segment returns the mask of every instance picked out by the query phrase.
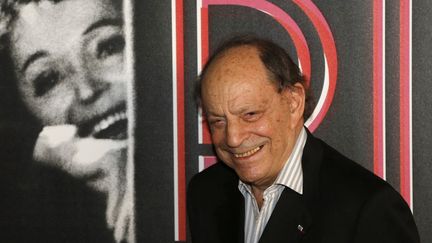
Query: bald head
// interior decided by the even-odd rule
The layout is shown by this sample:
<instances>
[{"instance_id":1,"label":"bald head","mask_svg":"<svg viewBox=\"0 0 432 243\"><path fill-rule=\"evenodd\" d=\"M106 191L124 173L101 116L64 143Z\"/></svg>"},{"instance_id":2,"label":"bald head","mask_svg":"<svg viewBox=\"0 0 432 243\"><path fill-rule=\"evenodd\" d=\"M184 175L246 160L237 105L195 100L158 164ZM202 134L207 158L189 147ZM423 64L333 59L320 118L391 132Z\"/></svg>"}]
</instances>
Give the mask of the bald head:
<instances>
[{"instance_id":1,"label":"bald head","mask_svg":"<svg viewBox=\"0 0 432 243\"><path fill-rule=\"evenodd\" d=\"M312 112L314 107L314 102L309 88L307 87L299 69L285 50L273 42L251 36L241 36L239 37L235 37L223 43L212 55L204 67L196 83L195 90L195 97L198 105L201 105L202 99L201 86L212 66L218 62L231 52L236 53L231 59L230 63L234 64L237 61L244 58L249 58L252 53L254 54L254 58L258 58L262 66L264 67L268 82L272 83L276 89L280 92L285 89L289 89L294 87L299 84L305 88L306 100L306 104L304 114L304 119L308 118ZM237 50L243 48L250 49L251 52L240 54Z\"/></svg>"}]
</instances>

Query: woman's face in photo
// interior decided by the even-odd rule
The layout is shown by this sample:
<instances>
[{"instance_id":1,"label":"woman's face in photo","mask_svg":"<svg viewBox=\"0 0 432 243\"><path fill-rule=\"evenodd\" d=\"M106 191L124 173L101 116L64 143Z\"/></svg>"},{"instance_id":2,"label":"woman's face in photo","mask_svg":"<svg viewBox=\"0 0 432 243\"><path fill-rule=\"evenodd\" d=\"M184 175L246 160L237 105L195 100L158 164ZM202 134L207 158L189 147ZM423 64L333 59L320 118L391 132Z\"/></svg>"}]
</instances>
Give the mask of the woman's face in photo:
<instances>
[{"instance_id":1,"label":"woman's face in photo","mask_svg":"<svg viewBox=\"0 0 432 243\"><path fill-rule=\"evenodd\" d=\"M65 0L57 3L46 1L22 5L11 32L11 50L20 93L24 102L35 117L39 119L43 125L73 124L77 125L82 136L92 136L104 138L124 138L126 134L126 86L127 78L124 66L124 52L125 42L123 31L122 13L118 6L113 5L112 0Z\"/></svg>"}]
</instances>

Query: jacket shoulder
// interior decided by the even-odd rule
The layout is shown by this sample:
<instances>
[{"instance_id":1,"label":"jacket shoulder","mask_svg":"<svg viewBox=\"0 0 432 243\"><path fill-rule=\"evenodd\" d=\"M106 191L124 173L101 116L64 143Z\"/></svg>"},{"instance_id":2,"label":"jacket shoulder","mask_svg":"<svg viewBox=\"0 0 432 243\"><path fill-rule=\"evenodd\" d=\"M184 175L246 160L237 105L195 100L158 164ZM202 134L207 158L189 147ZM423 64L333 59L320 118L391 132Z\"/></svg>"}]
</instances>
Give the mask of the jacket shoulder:
<instances>
[{"instance_id":1,"label":"jacket shoulder","mask_svg":"<svg viewBox=\"0 0 432 243\"><path fill-rule=\"evenodd\" d=\"M391 186L391 185L361 165L348 158L325 143L321 141L323 146L323 160L320 170L320 181L325 184L341 191L352 192L360 196L368 196L375 192L382 190L392 190L396 193Z\"/></svg>"},{"instance_id":2,"label":"jacket shoulder","mask_svg":"<svg viewBox=\"0 0 432 243\"><path fill-rule=\"evenodd\" d=\"M306 163L317 164L312 170L316 175L315 188L319 188L314 195L312 205L316 205L318 214L316 219L322 227L322 238L328 238L330 242L419 242L418 234L413 217L408 205L398 192L388 183L364 167L343 155L319 139L313 138L310 145L313 149L308 151L317 151L318 155L311 156Z\"/></svg>"},{"instance_id":3,"label":"jacket shoulder","mask_svg":"<svg viewBox=\"0 0 432 243\"><path fill-rule=\"evenodd\" d=\"M230 184L238 184L238 178L234 171L230 168L221 162L218 162L197 174L193 176L189 183L189 188L197 188L197 189L201 188L207 190L215 189L223 185Z\"/></svg>"}]
</instances>

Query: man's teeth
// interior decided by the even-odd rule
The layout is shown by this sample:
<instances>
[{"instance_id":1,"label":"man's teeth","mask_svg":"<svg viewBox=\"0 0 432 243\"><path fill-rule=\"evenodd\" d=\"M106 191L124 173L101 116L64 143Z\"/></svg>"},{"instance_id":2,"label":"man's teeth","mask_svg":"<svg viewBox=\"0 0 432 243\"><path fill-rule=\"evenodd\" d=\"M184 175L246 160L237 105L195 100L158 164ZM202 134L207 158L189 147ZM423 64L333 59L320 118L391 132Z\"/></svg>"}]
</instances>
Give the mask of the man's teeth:
<instances>
[{"instance_id":1,"label":"man's teeth","mask_svg":"<svg viewBox=\"0 0 432 243\"><path fill-rule=\"evenodd\" d=\"M261 146L260 146L258 147L257 147L253 149L243 153L235 153L233 154L235 158L241 158L253 155L254 154L260 150L261 148Z\"/></svg>"},{"instance_id":2,"label":"man's teeth","mask_svg":"<svg viewBox=\"0 0 432 243\"><path fill-rule=\"evenodd\" d=\"M95 125L93 129L93 133L97 133L108 128L108 127L121 120L123 120L127 119L127 116L125 111L121 112L120 112L112 114L105 118Z\"/></svg>"}]
</instances>

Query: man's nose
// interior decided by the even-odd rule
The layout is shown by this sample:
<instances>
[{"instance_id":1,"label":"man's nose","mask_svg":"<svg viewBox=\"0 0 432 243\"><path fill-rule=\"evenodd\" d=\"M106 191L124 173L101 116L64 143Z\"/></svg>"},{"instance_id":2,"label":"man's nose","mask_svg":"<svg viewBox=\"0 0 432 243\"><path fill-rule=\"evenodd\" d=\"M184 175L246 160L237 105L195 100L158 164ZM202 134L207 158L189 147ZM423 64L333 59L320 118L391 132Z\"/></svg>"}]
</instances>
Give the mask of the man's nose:
<instances>
[{"instance_id":1,"label":"man's nose","mask_svg":"<svg viewBox=\"0 0 432 243\"><path fill-rule=\"evenodd\" d=\"M246 128L244 125L237 121L227 122L226 133L226 142L227 146L232 147L232 148L239 147L247 137L247 133Z\"/></svg>"}]
</instances>

